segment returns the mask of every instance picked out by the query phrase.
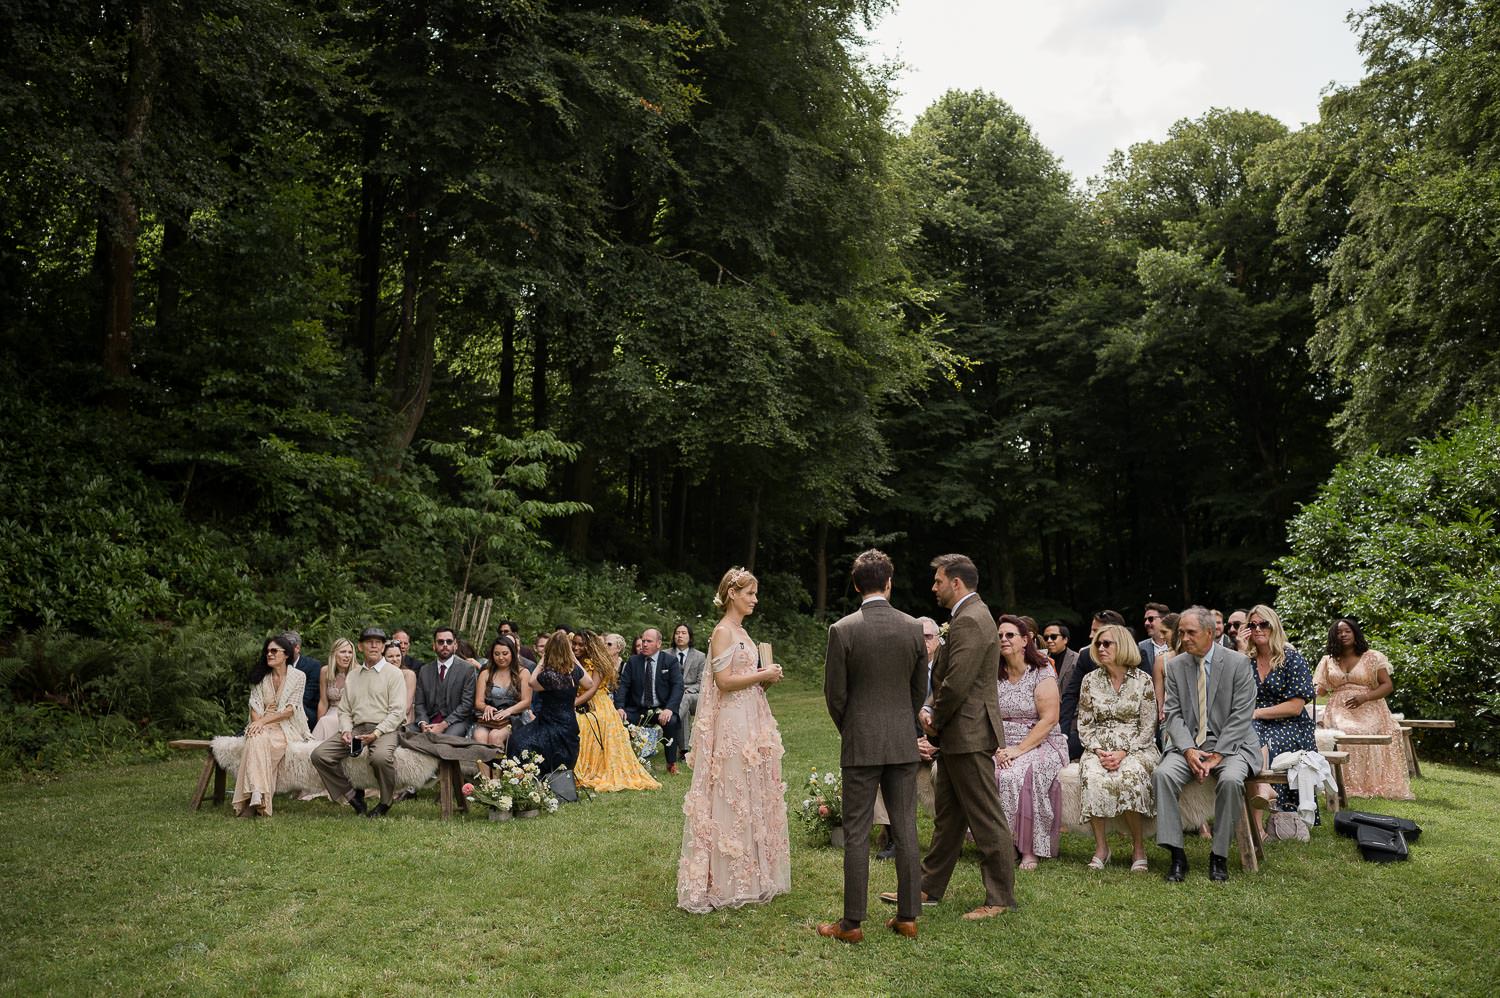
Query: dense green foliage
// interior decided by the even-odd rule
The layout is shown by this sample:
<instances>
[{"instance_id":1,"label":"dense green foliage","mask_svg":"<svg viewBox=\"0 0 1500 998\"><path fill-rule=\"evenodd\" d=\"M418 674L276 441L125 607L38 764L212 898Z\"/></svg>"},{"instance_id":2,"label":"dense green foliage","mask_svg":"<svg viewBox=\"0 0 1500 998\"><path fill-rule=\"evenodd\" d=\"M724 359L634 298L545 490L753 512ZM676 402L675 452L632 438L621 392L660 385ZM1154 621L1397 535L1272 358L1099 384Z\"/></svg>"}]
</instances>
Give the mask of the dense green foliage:
<instances>
[{"instance_id":1,"label":"dense green foliage","mask_svg":"<svg viewBox=\"0 0 1500 998\"><path fill-rule=\"evenodd\" d=\"M0 648L8 649L4 710L62 710L85 726L120 715L149 735L208 730L237 712L242 649L284 625L325 638L366 618L424 627L447 617L454 591L476 591L532 629L560 618L624 630L660 620L638 611L642 591L671 615L696 615L727 564L754 567L775 632L808 638L808 621L847 605L846 560L872 541L898 558L897 599L928 607L926 561L945 549L972 552L994 606L1080 623L1096 607L1201 601L1226 607L1274 597L1264 567L1288 551L1287 522L1344 457L1373 444L1389 455L1450 427L1466 405L1493 406L1497 381L1496 122L1500 9L1493 0L1381 2L1356 19L1369 74L1326 98L1320 122L1296 132L1255 111L1211 109L1115 156L1104 174L1081 191L1011 106L989 93L945 94L904 134L891 127L892 70L865 62L857 37L887 0L424 3L0 0L0 373L9 389L0 403ZM134 652L125 695L102 686L106 662ZM5 757L28 766L51 751L31 742ZM225 654L200 653L218 632Z\"/></svg>"},{"instance_id":2,"label":"dense green foliage","mask_svg":"<svg viewBox=\"0 0 1500 998\"><path fill-rule=\"evenodd\" d=\"M1495 639L1500 613L1500 534L1494 514L1500 507L1500 424L1470 409L1450 436L1424 442L1408 455L1385 456L1371 450L1339 468L1317 498L1296 516L1290 526L1291 553L1277 562L1272 575L1280 590L1277 603L1300 647L1322 654L1329 622L1336 616L1354 616L1393 663L1394 707L1410 717L1448 718L1457 721L1455 732L1428 731L1423 739L1465 759L1500 757L1500 658Z\"/></svg>"}]
</instances>

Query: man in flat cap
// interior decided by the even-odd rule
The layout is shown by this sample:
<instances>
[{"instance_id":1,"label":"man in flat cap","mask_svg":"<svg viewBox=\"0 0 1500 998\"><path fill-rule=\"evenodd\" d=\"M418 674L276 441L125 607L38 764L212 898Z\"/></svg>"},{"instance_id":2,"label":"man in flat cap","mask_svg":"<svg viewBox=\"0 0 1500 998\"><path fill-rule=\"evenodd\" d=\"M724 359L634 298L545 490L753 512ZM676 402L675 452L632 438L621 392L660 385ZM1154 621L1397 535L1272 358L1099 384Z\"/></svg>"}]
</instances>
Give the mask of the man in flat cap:
<instances>
[{"instance_id":1,"label":"man in flat cap","mask_svg":"<svg viewBox=\"0 0 1500 998\"><path fill-rule=\"evenodd\" d=\"M398 732L406 713L406 686L399 669L386 662L382 655L387 639L384 630L373 626L364 628L359 641L363 662L350 671L339 707L339 738L326 739L312 753L312 761L332 801L349 803L358 814L378 817L388 813L397 792L395 754L398 743ZM355 789L345 771L345 760L368 750L370 764L380 788L381 804L367 812L362 791Z\"/></svg>"}]
</instances>

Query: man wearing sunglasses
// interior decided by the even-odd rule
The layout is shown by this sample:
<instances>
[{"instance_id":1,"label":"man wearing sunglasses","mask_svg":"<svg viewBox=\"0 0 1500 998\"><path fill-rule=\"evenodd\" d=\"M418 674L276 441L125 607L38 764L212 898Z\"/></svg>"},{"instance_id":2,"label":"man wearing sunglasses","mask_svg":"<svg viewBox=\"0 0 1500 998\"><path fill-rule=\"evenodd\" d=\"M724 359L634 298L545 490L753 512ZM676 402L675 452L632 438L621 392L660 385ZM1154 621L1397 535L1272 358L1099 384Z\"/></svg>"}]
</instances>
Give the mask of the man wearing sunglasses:
<instances>
[{"instance_id":1,"label":"man wearing sunglasses","mask_svg":"<svg viewBox=\"0 0 1500 998\"><path fill-rule=\"evenodd\" d=\"M470 663L458 656L456 634L451 628L441 627L434 632L433 647L436 659L423 665L418 677L414 700L414 730L467 738L473 727L476 671Z\"/></svg>"},{"instance_id":2,"label":"man wearing sunglasses","mask_svg":"<svg viewBox=\"0 0 1500 998\"><path fill-rule=\"evenodd\" d=\"M1069 647L1070 631L1061 621L1054 620L1043 626L1042 635L1045 649L1052 661L1057 672L1059 689L1064 688L1077 665L1079 653Z\"/></svg>"},{"instance_id":3,"label":"man wearing sunglasses","mask_svg":"<svg viewBox=\"0 0 1500 998\"><path fill-rule=\"evenodd\" d=\"M1239 650L1239 640L1246 628L1246 623L1248 615L1245 609L1236 609L1230 615L1225 625L1225 632L1221 641L1224 646L1235 650Z\"/></svg>"}]
</instances>

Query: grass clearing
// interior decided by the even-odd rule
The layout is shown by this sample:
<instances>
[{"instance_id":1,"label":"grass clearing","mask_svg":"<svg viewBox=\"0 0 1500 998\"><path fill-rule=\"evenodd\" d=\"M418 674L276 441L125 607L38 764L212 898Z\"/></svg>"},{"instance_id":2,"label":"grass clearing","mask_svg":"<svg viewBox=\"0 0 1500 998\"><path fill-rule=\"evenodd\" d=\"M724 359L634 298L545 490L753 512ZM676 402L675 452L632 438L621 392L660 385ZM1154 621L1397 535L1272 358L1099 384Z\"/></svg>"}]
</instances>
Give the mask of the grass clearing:
<instances>
[{"instance_id":1,"label":"grass clearing","mask_svg":"<svg viewBox=\"0 0 1500 998\"><path fill-rule=\"evenodd\" d=\"M1366 865L1326 821L1308 845L1271 844L1262 874L1243 874L1233 858L1227 886L1208 883L1206 842L1190 841L1191 878L1184 886L1162 883L1163 855L1152 848L1153 875L1133 878L1119 862L1101 875L1085 869L1093 839L1064 835L1062 857L1018 878L1019 914L970 925L958 917L983 898L972 853L961 862L944 905L926 912L915 944L881 929L886 912L872 894L895 887L891 864L874 863L867 942L855 948L816 937L812 927L841 913L842 853L807 842L793 822L793 892L767 905L696 917L675 908L675 876L688 776L665 777L661 792L612 794L535 821L440 820L431 788L376 823L323 803L280 800L271 821L235 821L227 808L189 813L185 806L199 762L197 756L109 771L95 766L56 782L0 784L0 878L8 896L0 933L6 964L0 993L403 995L422 993L502 993L508 995L927 995L1494 994L1500 977L1500 868L1493 831L1500 823L1500 774L1425 764L1416 803L1368 802L1369 808L1412 817L1425 829L1407 864ZM784 770L793 800L809 769L836 765L839 744L815 683L794 678L771 692L788 751Z\"/></svg>"}]
</instances>

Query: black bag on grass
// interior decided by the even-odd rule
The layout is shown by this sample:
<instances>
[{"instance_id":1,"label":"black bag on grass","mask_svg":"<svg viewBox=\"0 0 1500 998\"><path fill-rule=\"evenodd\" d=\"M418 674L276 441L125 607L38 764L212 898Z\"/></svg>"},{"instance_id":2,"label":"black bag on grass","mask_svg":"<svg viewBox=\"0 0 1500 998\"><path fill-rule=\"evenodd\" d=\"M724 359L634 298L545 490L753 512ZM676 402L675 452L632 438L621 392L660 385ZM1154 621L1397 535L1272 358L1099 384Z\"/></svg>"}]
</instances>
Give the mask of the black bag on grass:
<instances>
[{"instance_id":1,"label":"black bag on grass","mask_svg":"<svg viewBox=\"0 0 1500 998\"><path fill-rule=\"evenodd\" d=\"M1368 812L1344 810L1337 812L1334 817L1335 828L1338 834L1348 837L1356 837L1359 827L1371 827L1400 832L1408 843L1415 843L1421 835L1421 829L1417 824L1409 819Z\"/></svg>"},{"instance_id":2,"label":"black bag on grass","mask_svg":"<svg viewBox=\"0 0 1500 998\"><path fill-rule=\"evenodd\" d=\"M1358 826L1355 837L1362 857L1365 861L1382 863L1408 860L1408 849L1406 839L1401 831L1367 824Z\"/></svg>"}]
</instances>

